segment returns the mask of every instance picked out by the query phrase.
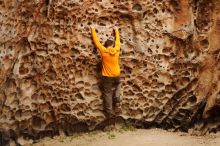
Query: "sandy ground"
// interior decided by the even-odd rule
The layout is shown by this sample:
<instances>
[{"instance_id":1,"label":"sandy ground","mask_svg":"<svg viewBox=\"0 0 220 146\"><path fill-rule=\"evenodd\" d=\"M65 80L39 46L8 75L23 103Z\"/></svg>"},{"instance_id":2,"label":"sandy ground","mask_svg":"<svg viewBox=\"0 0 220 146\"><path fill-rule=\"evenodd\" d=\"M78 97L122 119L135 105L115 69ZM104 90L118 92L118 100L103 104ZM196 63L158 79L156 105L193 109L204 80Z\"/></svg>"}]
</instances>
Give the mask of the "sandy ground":
<instances>
[{"instance_id":1,"label":"sandy ground","mask_svg":"<svg viewBox=\"0 0 220 146\"><path fill-rule=\"evenodd\" d=\"M38 143L32 145L36 146L220 146L220 134L215 134L204 136L190 136L190 135L186 133L176 132L168 132L163 130L157 129L151 129L147 130L142 129L124 130L118 129L120 130L114 130L105 132L97 131L78 135L68 136L69 137L63 136L59 136L52 138L54 139L47 138L43 139Z\"/></svg>"}]
</instances>

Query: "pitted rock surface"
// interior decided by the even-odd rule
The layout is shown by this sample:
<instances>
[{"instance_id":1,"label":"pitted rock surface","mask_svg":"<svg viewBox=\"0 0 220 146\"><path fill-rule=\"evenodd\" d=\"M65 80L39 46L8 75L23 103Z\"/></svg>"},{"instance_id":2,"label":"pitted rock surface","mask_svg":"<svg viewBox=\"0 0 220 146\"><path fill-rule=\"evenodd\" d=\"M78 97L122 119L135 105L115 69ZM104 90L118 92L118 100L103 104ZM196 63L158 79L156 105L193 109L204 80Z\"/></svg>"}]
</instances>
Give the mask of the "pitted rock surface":
<instances>
[{"instance_id":1,"label":"pitted rock surface","mask_svg":"<svg viewBox=\"0 0 220 146\"><path fill-rule=\"evenodd\" d=\"M146 127L152 124L156 124L163 128L186 131L190 128L201 134L218 131L220 126L219 114L220 106L220 0L64 0L4 0L0 0L0 110L0 135L2 142L6 142L13 138L16 142L20 137L27 137L33 139L38 139L44 136L52 136L63 132L67 134L94 129L104 118L100 87L100 71L97 67L100 61L99 54L92 41L90 29L91 24L98 29L98 36L102 44L109 39L114 40L113 26L120 27L121 47L120 61L122 84L121 111L120 116L127 120L132 120Z\"/></svg>"}]
</instances>

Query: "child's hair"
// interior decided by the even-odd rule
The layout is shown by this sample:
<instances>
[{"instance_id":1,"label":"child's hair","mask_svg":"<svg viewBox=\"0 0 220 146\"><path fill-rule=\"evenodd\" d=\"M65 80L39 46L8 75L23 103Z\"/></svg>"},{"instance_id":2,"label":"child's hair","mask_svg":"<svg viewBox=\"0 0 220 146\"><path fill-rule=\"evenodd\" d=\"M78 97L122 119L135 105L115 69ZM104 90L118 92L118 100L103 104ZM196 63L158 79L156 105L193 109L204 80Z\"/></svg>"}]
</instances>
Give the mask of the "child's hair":
<instances>
[{"instance_id":1,"label":"child's hair","mask_svg":"<svg viewBox=\"0 0 220 146\"><path fill-rule=\"evenodd\" d=\"M107 48L113 46L114 42L113 41L108 39L105 43L104 46Z\"/></svg>"}]
</instances>

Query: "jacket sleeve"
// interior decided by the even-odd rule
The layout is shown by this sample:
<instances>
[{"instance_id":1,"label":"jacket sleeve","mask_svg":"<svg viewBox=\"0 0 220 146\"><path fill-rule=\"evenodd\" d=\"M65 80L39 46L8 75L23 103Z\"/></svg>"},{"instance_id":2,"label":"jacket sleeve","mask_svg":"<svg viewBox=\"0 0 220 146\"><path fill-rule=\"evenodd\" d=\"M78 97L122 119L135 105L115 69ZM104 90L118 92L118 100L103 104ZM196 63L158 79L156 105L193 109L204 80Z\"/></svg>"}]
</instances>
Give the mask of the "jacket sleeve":
<instances>
[{"instance_id":1,"label":"jacket sleeve","mask_svg":"<svg viewBox=\"0 0 220 146\"><path fill-rule=\"evenodd\" d=\"M118 50L119 52L120 48L120 37L118 28L115 28L115 38L116 36L115 45L116 50Z\"/></svg>"},{"instance_id":2,"label":"jacket sleeve","mask_svg":"<svg viewBox=\"0 0 220 146\"><path fill-rule=\"evenodd\" d=\"M102 54L104 51L105 53L106 49L99 41L97 37L97 36L95 28L92 28L92 34L93 40L96 46Z\"/></svg>"}]
</instances>

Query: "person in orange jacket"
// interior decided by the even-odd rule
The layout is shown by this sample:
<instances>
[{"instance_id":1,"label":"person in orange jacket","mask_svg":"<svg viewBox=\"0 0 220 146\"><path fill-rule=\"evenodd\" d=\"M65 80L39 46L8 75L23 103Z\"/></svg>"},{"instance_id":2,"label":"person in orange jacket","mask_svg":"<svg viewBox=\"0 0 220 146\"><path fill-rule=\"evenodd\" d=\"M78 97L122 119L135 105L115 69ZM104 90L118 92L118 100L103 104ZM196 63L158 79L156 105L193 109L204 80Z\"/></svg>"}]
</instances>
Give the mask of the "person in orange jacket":
<instances>
[{"instance_id":1,"label":"person in orange jacket","mask_svg":"<svg viewBox=\"0 0 220 146\"><path fill-rule=\"evenodd\" d=\"M115 32L115 38L116 36L115 45L113 48L113 41L107 40L104 47L101 43L100 43L97 37L96 31L94 27L91 27L92 35L93 40L101 55L102 61L102 83L103 87L102 91L104 102L104 109L108 118L110 118L114 116L113 105L113 99L114 99L114 102L119 103L120 101L120 92L121 88L120 75L119 56L120 52L120 39L119 32L118 28L114 28ZM112 88L114 87L115 89L115 96L113 97L112 94L113 96Z\"/></svg>"}]
</instances>

